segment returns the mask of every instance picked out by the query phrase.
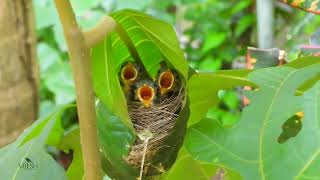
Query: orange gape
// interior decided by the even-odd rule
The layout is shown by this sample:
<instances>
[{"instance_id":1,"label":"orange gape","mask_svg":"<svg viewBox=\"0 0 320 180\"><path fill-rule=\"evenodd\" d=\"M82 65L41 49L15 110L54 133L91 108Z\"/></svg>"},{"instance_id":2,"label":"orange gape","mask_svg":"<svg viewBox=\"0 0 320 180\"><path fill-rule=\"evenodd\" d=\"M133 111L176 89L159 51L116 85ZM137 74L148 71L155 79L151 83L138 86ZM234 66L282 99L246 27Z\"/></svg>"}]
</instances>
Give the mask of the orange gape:
<instances>
[{"instance_id":1,"label":"orange gape","mask_svg":"<svg viewBox=\"0 0 320 180\"><path fill-rule=\"evenodd\" d=\"M173 88L174 80L175 82L174 76L171 71L167 70L168 71L163 72L160 74L158 84L160 88L160 93L163 94L169 91Z\"/></svg>"},{"instance_id":2,"label":"orange gape","mask_svg":"<svg viewBox=\"0 0 320 180\"><path fill-rule=\"evenodd\" d=\"M140 101L144 104L145 107L150 107L151 103L152 105L152 101L154 98L154 89L150 86L149 86L146 84L143 85L143 86L139 88L137 94L138 92L138 97Z\"/></svg>"},{"instance_id":3,"label":"orange gape","mask_svg":"<svg viewBox=\"0 0 320 180\"><path fill-rule=\"evenodd\" d=\"M128 84L130 84L134 82L136 80L137 76L138 73L136 69L133 65L129 63L130 64L128 64L122 68L121 75L121 76L125 83L126 82Z\"/></svg>"}]
</instances>

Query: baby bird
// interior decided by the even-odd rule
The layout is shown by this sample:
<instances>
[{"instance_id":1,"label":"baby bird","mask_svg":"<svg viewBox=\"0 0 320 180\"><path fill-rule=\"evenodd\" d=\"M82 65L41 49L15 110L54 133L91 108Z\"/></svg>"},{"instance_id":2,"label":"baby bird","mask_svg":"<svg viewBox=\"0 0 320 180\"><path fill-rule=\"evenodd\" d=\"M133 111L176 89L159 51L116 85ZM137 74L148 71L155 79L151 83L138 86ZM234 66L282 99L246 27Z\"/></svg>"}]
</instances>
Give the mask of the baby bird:
<instances>
[{"instance_id":1,"label":"baby bird","mask_svg":"<svg viewBox=\"0 0 320 180\"><path fill-rule=\"evenodd\" d=\"M156 83L150 80L142 80L137 82L136 82L133 87L134 100L137 101L141 102L143 106L147 108L153 105L158 102L158 89Z\"/></svg>"},{"instance_id":2,"label":"baby bird","mask_svg":"<svg viewBox=\"0 0 320 180\"><path fill-rule=\"evenodd\" d=\"M181 85L180 83L180 79L177 72L173 70L163 67L162 67L158 73L157 82L159 89L161 98L167 98L174 94L179 93L179 92Z\"/></svg>"},{"instance_id":3,"label":"baby bird","mask_svg":"<svg viewBox=\"0 0 320 180\"><path fill-rule=\"evenodd\" d=\"M122 67L120 73L121 84L126 95L129 92L133 84L141 78L143 71L142 72L142 67L138 64L137 64L130 62L126 62Z\"/></svg>"}]
</instances>

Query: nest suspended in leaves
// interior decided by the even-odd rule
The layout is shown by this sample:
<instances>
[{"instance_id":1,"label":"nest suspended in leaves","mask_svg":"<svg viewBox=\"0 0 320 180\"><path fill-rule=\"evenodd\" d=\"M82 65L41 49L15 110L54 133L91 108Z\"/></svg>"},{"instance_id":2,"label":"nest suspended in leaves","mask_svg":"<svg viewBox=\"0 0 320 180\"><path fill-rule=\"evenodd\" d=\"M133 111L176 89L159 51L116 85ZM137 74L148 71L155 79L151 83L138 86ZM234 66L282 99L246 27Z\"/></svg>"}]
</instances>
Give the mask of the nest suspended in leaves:
<instances>
[{"instance_id":1,"label":"nest suspended in leaves","mask_svg":"<svg viewBox=\"0 0 320 180\"><path fill-rule=\"evenodd\" d=\"M168 135L170 135L171 131L174 126L177 119L182 108L183 102L185 98L185 90L181 85L180 89L175 92L161 98L160 97L160 101L147 108L143 106L140 102L132 101L128 101L128 108L130 117L136 131L139 137L137 138L128 155L125 159L128 163L134 166L134 167L141 168L141 163L144 157L143 169L145 174L149 166L156 166L151 164L151 160L160 149L164 146L163 142ZM148 141L145 140L149 137ZM148 147L145 149L143 148Z\"/></svg>"}]
</instances>

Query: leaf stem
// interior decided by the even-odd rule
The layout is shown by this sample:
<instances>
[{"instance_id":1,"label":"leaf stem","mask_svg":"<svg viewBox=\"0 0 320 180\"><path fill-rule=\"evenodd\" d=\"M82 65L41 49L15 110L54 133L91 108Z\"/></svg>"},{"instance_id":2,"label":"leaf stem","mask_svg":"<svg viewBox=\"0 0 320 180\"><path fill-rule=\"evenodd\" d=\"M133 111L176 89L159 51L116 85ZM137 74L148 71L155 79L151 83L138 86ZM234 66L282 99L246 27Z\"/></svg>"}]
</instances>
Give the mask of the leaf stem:
<instances>
[{"instance_id":1,"label":"leaf stem","mask_svg":"<svg viewBox=\"0 0 320 180\"><path fill-rule=\"evenodd\" d=\"M115 28L112 24L111 18L105 18L95 27L85 35L81 30L77 24L73 10L69 0L55 0L55 4L62 24L66 41L68 46L70 59L71 64L75 81L77 104L80 128L80 134L82 150L84 162L85 179L90 180L100 180L102 176L100 159L98 151L98 146L96 122L96 117L94 105L94 97L91 70L91 64L89 60L89 48L97 42L104 38L108 32L110 32Z\"/></svg>"}]
</instances>

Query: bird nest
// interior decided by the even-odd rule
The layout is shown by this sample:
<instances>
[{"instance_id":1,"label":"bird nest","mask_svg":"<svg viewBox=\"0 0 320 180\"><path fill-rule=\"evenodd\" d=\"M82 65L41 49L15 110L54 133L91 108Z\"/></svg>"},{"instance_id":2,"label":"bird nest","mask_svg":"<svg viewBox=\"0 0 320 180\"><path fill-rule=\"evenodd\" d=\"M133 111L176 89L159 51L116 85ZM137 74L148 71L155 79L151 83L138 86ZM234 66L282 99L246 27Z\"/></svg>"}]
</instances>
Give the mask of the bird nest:
<instances>
[{"instance_id":1,"label":"bird nest","mask_svg":"<svg viewBox=\"0 0 320 180\"><path fill-rule=\"evenodd\" d=\"M134 166L138 168L145 169L151 165L151 161L154 156L162 147L167 146L163 143L165 139L170 134L173 128L181 110L185 95L185 92L182 86L178 92L160 98L159 102L154 104L148 108L143 106L140 102L132 101L128 101L128 106L129 114L133 124L138 136L128 155L125 159L129 164Z\"/></svg>"}]
</instances>

